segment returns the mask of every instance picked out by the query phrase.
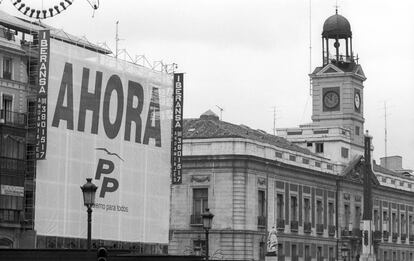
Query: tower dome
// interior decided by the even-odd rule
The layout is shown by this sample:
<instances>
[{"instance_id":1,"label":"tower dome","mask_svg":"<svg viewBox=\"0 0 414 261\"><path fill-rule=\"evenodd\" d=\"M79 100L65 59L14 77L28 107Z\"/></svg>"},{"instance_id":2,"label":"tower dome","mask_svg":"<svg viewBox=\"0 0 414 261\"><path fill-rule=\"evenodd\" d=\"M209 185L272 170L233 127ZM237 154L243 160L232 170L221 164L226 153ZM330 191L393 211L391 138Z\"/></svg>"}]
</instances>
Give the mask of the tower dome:
<instances>
[{"instance_id":1,"label":"tower dome","mask_svg":"<svg viewBox=\"0 0 414 261\"><path fill-rule=\"evenodd\" d=\"M344 17L336 13L336 14L331 16L324 22L322 36L328 38L334 39L337 38L342 39L352 37L351 27L349 21Z\"/></svg>"}]
</instances>

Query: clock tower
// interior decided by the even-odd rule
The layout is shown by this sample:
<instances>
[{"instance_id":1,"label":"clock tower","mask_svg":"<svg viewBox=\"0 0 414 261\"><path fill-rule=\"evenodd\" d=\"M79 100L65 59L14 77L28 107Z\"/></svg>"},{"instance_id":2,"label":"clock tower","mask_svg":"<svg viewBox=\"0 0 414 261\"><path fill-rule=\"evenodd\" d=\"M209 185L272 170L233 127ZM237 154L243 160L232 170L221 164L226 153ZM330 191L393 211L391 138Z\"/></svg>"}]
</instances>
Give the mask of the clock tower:
<instances>
[{"instance_id":1,"label":"clock tower","mask_svg":"<svg viewBox=\"0 0 414 261\"><path fill-rule=\"evenodd\" d=\"M329 127L338 126L349 130L351 146L355 149L362 149L364 144L363 89L363 83L366 79L361 66L358 62L358 58L355 59L352 48L352 37L351 26L347 19L337 13L328 18L323 25L322 40L322 66L316 68L310 75L312 86L312 99L313 103L312 120L315 125Z\"/></svg>"}]
</instances>

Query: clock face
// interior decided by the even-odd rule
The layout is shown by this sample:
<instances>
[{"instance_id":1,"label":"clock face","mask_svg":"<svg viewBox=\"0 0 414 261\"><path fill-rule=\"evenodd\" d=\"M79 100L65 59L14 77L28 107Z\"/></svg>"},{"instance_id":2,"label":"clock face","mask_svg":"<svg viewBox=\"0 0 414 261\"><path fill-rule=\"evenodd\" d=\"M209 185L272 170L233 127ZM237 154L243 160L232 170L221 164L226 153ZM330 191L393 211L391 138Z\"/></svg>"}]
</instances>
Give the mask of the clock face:
<instances>
[{"instance_id":1,"label":"clock face","mask_svg":"<svg viewBox=\"0 0 414 261\"><path fill-rule=\"evenodd\" d=\"M337 92L333 91L328 91L324 96L323 100L326 107L330 109L335 108L339 103L339 96Z\"/></svg>"},{"instance_id":2,"label":"clock face","mask_svg":"<svg viewBox=\"0 0 414 261\"><path fill-rule=\"evenodd\" d=\"M360 95L359 93L355 93L354 100L355 107L358 111L360 108L361 102Z\"/></svg>"}]
</instances>

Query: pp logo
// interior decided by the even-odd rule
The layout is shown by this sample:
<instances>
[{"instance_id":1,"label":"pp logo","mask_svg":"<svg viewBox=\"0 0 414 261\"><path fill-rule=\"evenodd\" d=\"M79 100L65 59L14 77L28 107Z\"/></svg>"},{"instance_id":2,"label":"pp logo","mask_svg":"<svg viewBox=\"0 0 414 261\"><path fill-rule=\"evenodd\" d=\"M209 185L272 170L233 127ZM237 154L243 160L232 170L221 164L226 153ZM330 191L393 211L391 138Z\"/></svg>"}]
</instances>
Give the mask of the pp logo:
<instances>
[{"instance_id":1,"label":"pp logo","mask_svg":"<svg viewBox=\"0 0 414 261\"><path fill-rule=\"evenodd\" d=\"M101 189L99 195L99 197L104 198L106 193L109 192L109 193L114 192L118 189L119 185L119 183L117 179L102 175L109 175L114 171L115 167L115 165L113 161L105 159L100 158L98 162L98 163L95 175L95 180L99 180L103 177ZM118 154L109 152L107 149L103 148L96 148L96 150L100 150L104 151L109 155L118 157L119 159L123 161L123 160Z\"/></svg>"}]
</instances>

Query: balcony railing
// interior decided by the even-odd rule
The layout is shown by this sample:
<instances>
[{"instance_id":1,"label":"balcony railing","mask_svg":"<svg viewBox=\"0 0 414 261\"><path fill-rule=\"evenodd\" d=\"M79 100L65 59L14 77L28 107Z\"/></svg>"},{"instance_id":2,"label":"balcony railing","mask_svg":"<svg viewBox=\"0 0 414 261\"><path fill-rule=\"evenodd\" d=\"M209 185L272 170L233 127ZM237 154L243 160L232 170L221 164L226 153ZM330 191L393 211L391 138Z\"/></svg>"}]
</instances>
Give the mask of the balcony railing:
<instances>
[{"instance_id":1,"label":"balcony railing","mask_svg":"<svg viewBox=\"0 0 414 261\"><path fill-rule=\"evenodd\" d=\"M292 232L298 232L299 222L297 221L291 220L290 223L290 228Z\"/></svg>"},{"instance_id":2,"label":"balcony railing","mask_svg":"<svg viewBox=\"0 0 414 261\"><path fill-rule=\"evenodd\" d=\"M258 223L258 227L260 228L264 228L266 225L266 217L264 216L259 216L257 217Z\"/></svg>"},{"instance_id":3,"label":"balcony railing","mask_svg":"<svg viewBox=\"0 0 414 261\"><path fill-rule=\"evenodd\" d=\"M336 228L334 225L329 225L328 228L328 235L332 237L335 236L335 232Z\"/></svg>"},{"instance_id":4,"label":"balcony railing","mask_svg":"<svg viewBox=\"0 0 414 261\"><path fill-rule=\"evenodd\" d=\"M398 233L394 232L392 235L392 242L397 242L398 237Z\"/></svg>"},{"instance_id":5,"label":"balcony railing","mask_svg":"<svg viewBox=\"0 0 414 261\"><path fill-rule=\"evenodd\" d=\"M351 233L350 232L348 229L342 229L341 232L341 236L344 237L350 236Z\"/></svg>"},{"instance_id":6,"label":"balcony railing","mask_svg":"<svg viewBox=\"0 0 414 261\"><path fill-rule=\"evenodd\" d=\"M0 157L0 170L7 170L16 171L24 173L24 172L26 169L26 161L22 159L17 159L4 157Z\"/></svg>"},{"instance_id":7,"label":"balcony railing","mask_svg":"<svg viewBox=\"0 0 414 261\"><path fill-rule=\"evenodd\" d=\"M309 233L307 234L311 233L311 222L304 222L304 233Z\"/></svg>"},{"instance_id":8,"label":"balcony railing","mask_svg":"<svg viewBox=\"0 0 414 261\"><path fill-rule=\"evenodd\" d=\"M381 242L382 235L381 231L373 231L373 241L376 242Z\"/></svg>"},{"instance_id":9,"label":"balcony railing","mask_svg":"<svg viewBox=\"0 0 414 261\"><path fill-rule=\"evenodd\" d=\"M0 124L13 125L11 126L25 127L27 123L27 118L25 113L21 113L5 110L0 110Z\"/></svg>"},{"instance_id":10,"label":"balcony railing","mask_svg":"<svg viewBox=\"0 0 414 261\"><path fill-rule=\"evenodd\" d=\"M324 229L324 225L322 224L316 224L316 233L320 235L323 234Z\"/></svg>"},{"instance_id":11,"label":"balcony railing","mask_svg":"<svg viewBox=\"0 0 414 261\"><path fill-rule=\"evenodd\" d=\"M383 238L384 242L388 242L389 238L389 232L387 231L383 231Z\"/></svg>"},{"instance_id":12,"label":"balcony railing","mask_svg":"<svg viewBox=\"0 0 414 261\"><path fill-rule=\"evenodd\" d=\"M201 226L202 224L202 218L200 214L195 214L197 215L191 215L190 222L191 225L196 226Z\"/></svg>"},{"instance_id":13,"label":"balcony railing","mask_svg":"<svg viewBox=\"0 0 414 261\"><path fill-rule=\"evenodd\" d=\"M277 230L283 232L285 228L285 223L284 219L277 219Z\"/></svg>"}]
</instances>

